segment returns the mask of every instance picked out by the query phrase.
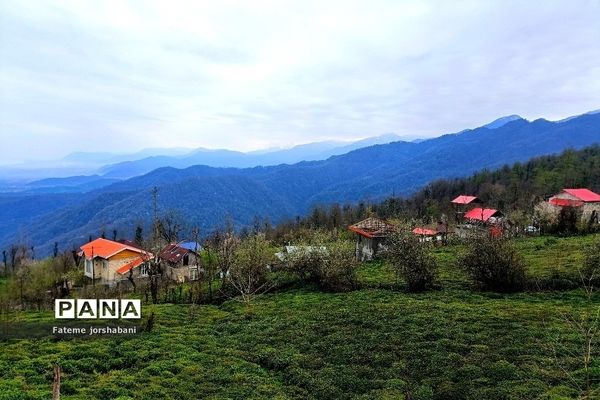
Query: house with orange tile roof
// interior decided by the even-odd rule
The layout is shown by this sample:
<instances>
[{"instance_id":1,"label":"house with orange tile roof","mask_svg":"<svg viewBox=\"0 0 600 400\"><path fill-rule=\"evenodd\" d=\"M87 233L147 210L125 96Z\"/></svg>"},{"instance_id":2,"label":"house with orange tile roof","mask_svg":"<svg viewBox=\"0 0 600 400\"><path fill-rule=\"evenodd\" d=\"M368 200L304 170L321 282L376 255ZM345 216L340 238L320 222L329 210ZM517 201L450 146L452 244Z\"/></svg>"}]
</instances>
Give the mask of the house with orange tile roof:
<instances>
[{"instance_id":1,"label":"house with orange tile roof","mask_svg":"<svg viewBox=\"0 0 600 400\"><path fill-rule=\"evenodd\" d=\"M127 278L130 273L135 272L136 276L144 276L144 264L153 257L153 255L137 246L124 242L118 242L102 238L98 238L80 247L79 255L84 258L84 274L91 279L106 284L110 285Z\"/></svg>"}]
</instances>

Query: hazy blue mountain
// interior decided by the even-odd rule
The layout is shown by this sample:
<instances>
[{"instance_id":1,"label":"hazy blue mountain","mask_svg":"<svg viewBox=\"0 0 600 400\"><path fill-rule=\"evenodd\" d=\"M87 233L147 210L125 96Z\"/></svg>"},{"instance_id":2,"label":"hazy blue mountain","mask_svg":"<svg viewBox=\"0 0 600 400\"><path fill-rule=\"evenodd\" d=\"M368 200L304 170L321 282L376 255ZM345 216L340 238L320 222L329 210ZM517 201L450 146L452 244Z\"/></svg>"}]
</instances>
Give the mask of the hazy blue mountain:
<instances>
[{"instance_id":1,"label":"hazy blue mountain","mask_svg":"<svg viewBox=\"0 0 600 400\"><path fill-rule=\"evenodd\" d=\"M50 213L62 209L76 201L78 196L71 194L30 194L0 193L0 243L12 243L20 235L23 230L27 230L28 224L35 220L42 215ZM6 248L0 247L0 252Z\"/></svg>"},{"instance_id":2,"label":"hazy blue mountain","mask_svg":"<svg viewBox=\"0 0 600 400\"><path fill-rule=\"evenodd\" d=\"M565 122L583 115L591 115L600 113L600 109L596 110L595 110L587 112L583 114L568 117L557 122Z\"/></svg>"},{"instance_id":3,"label":"hazy blue mountain","mask_svg":"<svg viewBox=\"0 0 600 400\"><path fill-rule=\"evenodd\" d=\"M60 193L82 193L101 188L119 181L118 179L107 178L96 175L82 175L63 178L48 178L31 182L24 185L24 190L28 192L34 192L41 193L45 192Z\"/></svg>"},{"instance_id":4,"label":"hazy blue mountain","mask_svg":"<svg viewBox=\"0 0 600 400\"><path fill-rule=\"evenodd\" d=\"M116 180L142 175L158 168L168 166L180 168L201 164L216 167L231 167L244 168L265 165L291 164L305 160L321 160L367 146L400 140L400 138L392 133L353 142L327 141L304 144L287 149L269 149L245 153L231 150L217 150L201 148L152 148L126 154L117 154L105 152L74 152L57 161L45 161L29 162L23 165L0 167L0 192L16 191L37 192L69 192L86 191L108 185ZM90 177L86 180L95 182L79 186L69 183L70 178L79 179L83 176ZM46 181L41 187L32 181ZM59 177L66 180L53 180ZM10 180L10 185L3 182Z\"/></svg>"},{"instance_id":5,"label":"hazy blue mountain","mask_svg":"<svg viewBox=\"0 0 600 400\"><path fill-rule=\"evenodd\" d=\"M62 158L57 160L31 160L18 164L0 166L0 180L11 180L14 185L21 186L33 180L38 180L48 178L62 178L80 175L92 175L96 173L97 169L107 164L111 164L128 160L136 160L152 156L160 155L171 156L179 156L190 153L194 149L184 148L149 148L137 152L120 154L107 152L73 152Z\"/></svg>"},{"instance_id":6,"label":"hazy blue mountain","mask_svg":"<svg viewBox=\"0 0 600 400\"><path fill-rule=\"evenodd\" d=\"M291 165L245 168L215 168L201 165L182 169L167 167L81 195L76 203L69 204L48 214L20 224L14 218L11 227L4 226L4 230L20 231L20 235L6 235L0 242L0 249L20 236L39 246L40 251L50 251L53 242L58 239L64 247L79 243L90 234L97 234L104 229L108 231L115 227L131 235L136 224L147 222L150 215L151 187L159 187L159 202L161 210L177 210L191 226L198 226L206 233L223 222L228 214L238 227L252 223L253 216L269 217L274 222L286 217L305 214L313 204L337 202L356 202L360 200L377 200L392 194L408 195L434 179L465 176L484 168L493 168L541 155L558 153L567 148L580 148L600 142L600 114L590 114L577 117L564 122L552 122L541 119L530 122L522 119L517 119L494 129L483 127L416 143L402 141L367 147L318 161L305 161Z\"/></svg>"},{"instance_id":7,"label":"hazy blue mountain","mask_svg":"<svg viewBox=\"0 0 600 400\"><path fill-rule=\"evenodd\" d=\"M83 164L103 165L125 161L131 161L153 156L180 156L191 153L194 149L190 148L148 148L132 153L126 153L94 152L74 152L69 154L60 160L73 163Z\"/></svg>"},{"instance_id":8,"label":"hazy blue mountain","mask_svg":"<svg viewBox=\"0 0 600 400\"><path fill-rule=\"evenodd\" d=\"M141 175L161 167L185 168L194 165L205 165L215 167L225 167L248 168L258 166L269 166L283 164L291 164L303 161L323 160L335 155L343 154L356 149L376 144L388 143L399 140L399 136L388 134L353 142L329 141L317 142L300 145L287 149L281 149L269 151L262 151L246 153L228 150L212 150L200 148L184 156L177 157L167 156L155 156L132 161L128 161L106 166L99 169L99 173L106 177L123 179Z\"/></svg>"}]
</instances>

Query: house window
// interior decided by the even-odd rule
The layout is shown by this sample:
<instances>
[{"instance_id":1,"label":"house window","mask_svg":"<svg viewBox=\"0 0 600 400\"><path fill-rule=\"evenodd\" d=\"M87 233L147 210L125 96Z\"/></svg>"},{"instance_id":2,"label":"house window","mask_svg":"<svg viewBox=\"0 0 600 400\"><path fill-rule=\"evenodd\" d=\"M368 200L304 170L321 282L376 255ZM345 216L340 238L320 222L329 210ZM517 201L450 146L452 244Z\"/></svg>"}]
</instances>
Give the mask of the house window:
<instances>
[{"instance_id":1,"label":"house window","mask_svg":"<svg viewBox=\"0 0 600 400\"><path fill-rule=\"evenodd\" d=\"M148 274L148 265L146 264L142 264L140 268L140 275L143 276L147 276Z\"/></svg>"},{"instance_id":2,"label":"house window","mask_svg":"<svg viewBox=\"0 0 600 400\"><path fill-rule=\"evenodd\" d=\"M184 266L188 266L189 264L189 254L185 254L183 258L183 264Z\"/></svg>"},{"instance_id":3,"label":"house window","mask_svg":"<svg viewBox=\"0 0 600 400\"><path fill-rule=\"evenodd\" d=\"M93 274L93 264L92 260L86 259L85 262L85 270L86 274Z\"/></svg>"},{"instance_id":4,"label":"house window","mask_svg":"<svg viewBox=\"0 0 600 400\"><path fill-rule=\"evenodd\" d=\"M190 280L197 280L198 278L198 272L197 268L190 268Z\"/></svg>"}]
</instances>

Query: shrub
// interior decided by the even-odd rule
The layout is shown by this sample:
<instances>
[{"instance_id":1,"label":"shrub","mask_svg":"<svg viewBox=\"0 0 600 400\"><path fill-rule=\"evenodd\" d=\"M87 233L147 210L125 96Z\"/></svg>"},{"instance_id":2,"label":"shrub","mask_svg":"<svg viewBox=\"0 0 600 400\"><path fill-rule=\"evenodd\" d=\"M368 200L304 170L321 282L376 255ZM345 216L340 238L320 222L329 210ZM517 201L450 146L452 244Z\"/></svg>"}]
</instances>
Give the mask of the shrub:
<instances>
[{"instance_id":1,"label":"shrub","mask_svg":"<svg viewBox=\"0 0 600 400\"><path fill-rule=\"evenodd\" d=\"M557 225L556 229L558 234L575 234L579 231L577 226L579 219L579 214L577 210L573 207L562 207L559 213L558 218Z\"/></svg>"},{"instance_id":2,"label":"shrub","mask_svg":"<svg viewBox=\"0 0 600 400\"><path fill-rule=\"evenodd\" d=\"M386 249L383 254L391 263L398 277L404 280L409 291L414 292L426 290L432 287L435 284L437 267L435 259L431 252L431 245L427 242L421 242L413 234L403 231L399 231L389 237L386 243Z\"/></svg>"},{"instance_id":3,"label":"shrub","mask_svg":"<svg viewBox=\"0 0 600 400\"><path fill-rule=\"evenodd\" d=\"M468 245L467 252L461 257L460 262L475 283L480 289L501 292L513 292L522 290L525 284L525 270L524 261L510 241L506 239L491 238L487 237L472 240Z\"/></svg>"},{"instance_id":4,"label":"shrub","mask_svg":"<svg viewBox=\"0 0 600 400\"><path fill-rule=\"evenodd\" d=\"M586 248L584 252L584 258L583 267L580 272L582 282L586 291L593 292L595 288L600 284L600 240L597 240L596 242Z\"/></svg>"},{"instance_id":5,"label":"shrub","mask_svg":"<svg viewBox=\"0 0 600 400\"><path fill-rule=\"evenodd\" d=\"M357 264L354 252L354 246L348 242L339 240L329 244L319 270L319 284L323 289L337 292L351 290L356 287L356 270Z\"/></svg>"},{"instance_id":6,"label":"shrub","mask_svg":"<svg viewBox=\"0 0 600 400\"><path fill-rule=\"evenodd\" d=\"M317 231L312 238L298 246L293 252L286 254L282 267L284 271L290 272L306 282L314 282L324 289L331 291L347 291L356 287L356 263L353 243L346 241L332 238Z\"/></svg>"},{"instance_id":7,"label":"shrub","mask_svg":"<svg viewBox=\"0 0 600 400\"><path fill-rule=\"evenodd\" d=\"M285 259L283 263L283 269L297 276L302 280L318 282L320 274L321 267L324 263L327 256L325 246L298 246L298 248L294 251L285 255Z\"/></svg>"}]
</instances>

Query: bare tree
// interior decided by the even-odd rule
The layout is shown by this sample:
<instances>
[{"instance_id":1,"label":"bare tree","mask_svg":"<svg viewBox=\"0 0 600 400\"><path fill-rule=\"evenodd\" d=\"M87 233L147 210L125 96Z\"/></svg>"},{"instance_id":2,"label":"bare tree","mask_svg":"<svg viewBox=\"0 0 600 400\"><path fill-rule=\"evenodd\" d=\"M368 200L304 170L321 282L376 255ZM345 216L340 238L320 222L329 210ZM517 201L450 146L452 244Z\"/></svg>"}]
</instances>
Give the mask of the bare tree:
<instances>
[{"instance_id":1,"label":"bare tree","mask_svg":"<svg viewBox=\"0 0 600 400\"><path fill-rule=\"evenodd\" d=\"M185 226L185 220L183 216L178 212L173 210L168 210L158 221L159 233L160 237L168 243L173 243L177 242L180 238L181 234L184 230Z\"/></svg>"},{"instance_id":2,"label":"bare tree","mask_svg":"<svg viewBox=\"0 0 600 400\"><path fill-rule=\"evenodd\" d=\"M7 271L7 254L6 250L3 250L2 253L3 262L4 266L4 271L2 272L6 273Z\"/></svg>"},{"instance_id":3,"label":"bare tree","mask_svg":"<svg viewBox=\"0 0 600 400\"><path fill-rule=\"evenodd\" d=\"M227 277L227 282L231 284L239 298L246 306L250 306L253 298L257 295L265 292L272 288L273 284L268 277L270 265L273 260L273 255L263 234L257 234L249 236L241 242L234 254L233 264Z\"/></svg>"},{"instance_id":4,"label":"bare tree","mask_svg":"<svg viewBox=\"0 0 600 400\"><path fill-rule=\"evenodd\" d=\"M216 259L220 270L221 276L224 279L228 274L233 262L235 252L240 243L240 239L236 235L233 228L233 224L229 221L228 222L223 230L218 230L212 237L209 242L209 246L216 252Z\"/></svg>"}]
</instances>

